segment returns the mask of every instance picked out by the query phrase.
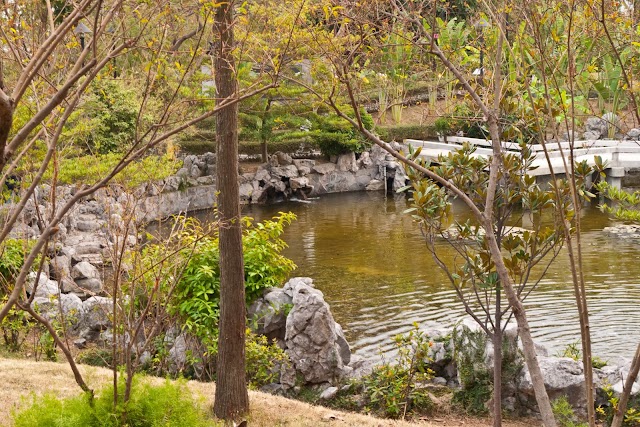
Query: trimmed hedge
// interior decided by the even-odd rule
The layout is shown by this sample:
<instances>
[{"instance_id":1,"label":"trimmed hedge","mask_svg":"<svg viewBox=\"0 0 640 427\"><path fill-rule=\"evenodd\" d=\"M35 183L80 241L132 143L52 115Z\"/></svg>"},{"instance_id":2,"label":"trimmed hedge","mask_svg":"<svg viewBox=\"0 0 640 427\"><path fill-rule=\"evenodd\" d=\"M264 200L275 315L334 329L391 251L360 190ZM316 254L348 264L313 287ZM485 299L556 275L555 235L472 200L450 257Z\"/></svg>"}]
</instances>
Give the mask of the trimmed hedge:
<instances>
[{"instance_id":1,"label":"trimmed hedge","mask_svg":"<svg viewBox=\"0 0 640 427\"><path fill-rule=\"evenodd\" d=\"M417 139L421 140L430 139L435 139L437 135L433 125L394 125L392 126L379 126L375 128L377 132L383 140L387 142L394 141L401 142L405 139Z\"/></svg>"},{"instance_id":2,"label":"trimmed hedge","mask_svg":"<svg viewBox=\"0 0 640 427\"><path fill-rule=\"evenodd\" d=\"M207 152L215 152L216 149L215 140L192 139L187 140L183 140L178 143L182 152L189 154L203 154ZM317 149L315 145L308 141L276 141L268 143L268 150L271 155L278 151L289 153L294 153L300 150L309 150L310 148ZM259 142L240 141L239 144L239 154L252 155L260 155L262 150Z\"/></svg>"}]
</instances>

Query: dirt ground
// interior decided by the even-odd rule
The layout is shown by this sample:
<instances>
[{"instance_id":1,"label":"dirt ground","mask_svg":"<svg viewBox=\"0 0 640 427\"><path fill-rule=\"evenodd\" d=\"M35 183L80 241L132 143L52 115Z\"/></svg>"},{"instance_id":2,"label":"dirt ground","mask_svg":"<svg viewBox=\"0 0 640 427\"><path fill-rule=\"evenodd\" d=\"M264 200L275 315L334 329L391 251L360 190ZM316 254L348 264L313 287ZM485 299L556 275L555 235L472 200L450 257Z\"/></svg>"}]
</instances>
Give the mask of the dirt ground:
<instances>
[{"instance_id":1,"label":"dirt ground","mask_svg":"<svg viewBox=\"0 0 640 427\"><path fill-rule=\"evenodd\" d=\"M425 427L480 427L491 426L490 419L462 417L451 414L443 414L414 422L392 421L359 414L343 412L259 392L250 392L251 412L247 418L249 426L261 426L268 427L279 426L306 427L329 426L398 427L420 426ZM54 393L58 396L63 397L78 394L80 390L75 383L69 367L65 363L37 362L21 359L0 359L0 426L11 426L10 415L13 410L31 402L30 396L34 394ZM111 370L87 366L80 366L86 382L97 389L108 384L111 379ZM202 396L209 407L213 404L214 384L189 381L188 386L196 396ZM537 420L530 420L507 421L502 424L506 427L528 427L541 425ZM149 378L149 381L163 382L162 378Z\"/></svg>"}]
</instances>

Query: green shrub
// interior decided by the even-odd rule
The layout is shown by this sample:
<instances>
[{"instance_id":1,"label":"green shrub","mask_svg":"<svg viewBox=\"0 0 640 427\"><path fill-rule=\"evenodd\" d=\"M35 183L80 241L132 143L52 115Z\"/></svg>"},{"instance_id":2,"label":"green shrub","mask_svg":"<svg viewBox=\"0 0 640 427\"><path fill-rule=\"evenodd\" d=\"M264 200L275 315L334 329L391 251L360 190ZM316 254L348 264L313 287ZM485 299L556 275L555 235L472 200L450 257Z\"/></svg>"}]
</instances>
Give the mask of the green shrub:
<instances>
[{"instance_id":1,"label":"green shrub","mask_svg":"<svg viewBox=\"0 0 640 427\"><path fill-rule=\"evenodd\" d=\"M217 229L212 236L198 240L194 249L186 249L184 253L188 261L177 287L171 309L181 316L187 330L202 340L211 353L215 353L216 347L220 297L219 244ZM264 289L280 285L295 268L295 264L280 253L287 245L280 237L285 228L296 216L291 213L281 213L273 219L254 224L250 218L244 218L243 246L245 273L246 300L248 305L261 295Z\"/></svg>"},{"instance_id":2,"label":"green shrub","mask_svg":"<svg viewBox=\"0 0 640 427\"><path fill-rule=\"evenodd\" d=\"M33 396L33 405L13 414L15 427L167 427L201 427L215 425L197 404L183 381L172 382L168 380L162 385L156 386L141 382L134 377L131 399L125 404L120 398L118 404L114 409L113 402L113 387L109 388L100 393L92 405L87 394L61 400L51 394L40 397ZM121 380L119 390L124 389L124 384Z\"/></svg>"},{"instance_id":3,"label":"green shrub","mask_svg":"<svg viewBox=\"0 0 640 427\"><path fill-rule=\"evenodd\" d=\"M319 148L323 154L329 156L334 155L338 155L350 152L360 153L369 148L371 144L365 137L346 120L334 114L311 114L310 119L312 125L309 135ZM371 130L373 127L373 118L361 108L360 114L365 128ZM354 118L356 114L352 111L347 111L347 115Z\"/></svg>"},{"instance_id":4,"label":"green shrub","mask_svg":"<svg viewBox=\"0 0 640 427\"><path fill-rule=\"evenodd\" d=\"M279 381L280 375L280 366L290 363L289 359L284 350L277 346L275 342L270 342L266 336L255 334L248 328L246 338L246 363L247 379L251 388L258 389L262 386Z\"/></svg>"},{"instance_id":5,"label":"green shrub","mask_svg":"<svg viewBox=\"0 0 640 427\"><path fill-rule=\"evenodd\" d=\"M100 367L113 368L113 354L112 349L101 348L97 347L91 347L93 348L88 348L80 352L77 357L77 363Z\"/></svg>"},{"instance_id":6,"label":"green shrub","mask_svg":"<svg viewBox=\"0 0 640 427\"><path fill-rule=\"evenodd\" d=\"M409 414L427 413L433 409L433 403L428 392L420 385L432 378L433 372L427 367L431 361L427 356L432 343L428 336L419 330L418 325L414 323L414 328L407 335L399 335L394 338L394 343L398 353L398 359L396 364L387 363L376 367L372 373L362 379L363 391L367 398L368 408L379 414L392 418L404 418Z\"/></svg>"},{"instance_id":7,"label":"green shrub","mask_svg":"<svg viewBox=\"0 0 640 427\"><path fill-rule=\"evenodd\" d=\"M563 351L558 354L558 356L563 357L567 357L572 359L578 361L582 360L582 352L579 345L579 341L575 341L575 342L568 344ZM597 356L592 356L592 366L595 368L600 369L608 364L607 361Z\"/></svg>"},{"instance_id":8,"label":"green shrub","mask_svg":"<svg viewBox=\"0 0 640 427\"><path fill-rule=\"evenodd\" d=\"M118 80L106 79L96 79L92 83L83 103L72 113L63 135L65 139L69 140L77 146L90 152L104 154L112 152L122 151L130 145L135 137L139 111L141 105L137 93Z\"/></svg>"},{"instance_id":9,"label":"green shrub","mask_svg":"<svg viewBox=\"0 0 640 427\"><path fill-rule=\"evenodd\" d=\"M570 404L565 396L563 396L552 401L552 410L555 418L557 422L560 427L586 427L588 424L579 422L576 416L573 408Z\"/></svg>"},{"instance_id":10,"label":"green shrub","mask_svg":"<svg viewBox=\"0 0 640 427\"><path fill-rule=\"evenodd\" d=\"M488 410L486 404L491 399L493 390L493 378L485 363L485 350L488 338L484 331L480 330L474 331L468 330L464 337L459 333L459 328L455 328L453 336L454 346L454 357L459 374L461 388L454 392L452 403L467 413L479 415L486 414ZM503 390L507 390L507 385L515 383L515 379L519 376L523 366L521 360L519 350L515 347L511 346L509 340L504 339L502 349L502 382Z\"/></svg>"},{"instance_id":11,"label":"green shrub","mask_svg":"<svg viewBox=\"0 0 640 427\"><path fill-rule=\"evenodd\" d=\"M25 257L34 243L26 240L12 239L7 238L0 246L0 305L1 307L8 298L8 293L13 289L15 279L24 264ZM3 342L9 352L19 352L27 336L31 330L30 316L18 308L13 307L0 324L0 332L3 338ZM39 265L38 260L33 265Z\"/></svg>"}]
</instances>

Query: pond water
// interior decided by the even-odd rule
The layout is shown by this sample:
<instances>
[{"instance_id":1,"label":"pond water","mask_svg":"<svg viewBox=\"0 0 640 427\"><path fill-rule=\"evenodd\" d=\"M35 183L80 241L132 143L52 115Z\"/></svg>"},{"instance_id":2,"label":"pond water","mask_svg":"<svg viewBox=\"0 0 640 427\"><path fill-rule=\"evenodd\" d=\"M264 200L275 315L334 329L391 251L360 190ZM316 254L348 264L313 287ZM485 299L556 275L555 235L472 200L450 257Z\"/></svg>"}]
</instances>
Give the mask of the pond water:
<instances>
[{"instance_id":1,"label":"pond water","mask_svg":"<svg viewBox=\"0 0 640 427\"><path fill-rule=\"evenodd\" d=\"M334 194L306 203L293 202L263 207L246 207L244 213L257 219L266 219L280 211L292 211L299 217L284 233L289 247L284 253L299 266L294 275L312 277L317 288L321 290L355 351L364 356L371 356L390 349L390 337L410 330L413 323L451 325L464 315L464 310L443 273L435 264L416 225L404 211L407 206L403 196L388 197L379 192ZM640 242L620 240L603 233L601 229L615 222L594 208L586 208L583 222L584 263L593 338L593 353L605 358L616 356L631 357L640 338ZM569 266L566 253L562 253L553 263L536 289L525 301L534 338L549 347L553 355L579 339L579 330ZM456 215L465 215L460 209Z\"/></svg>"}]
</instances>

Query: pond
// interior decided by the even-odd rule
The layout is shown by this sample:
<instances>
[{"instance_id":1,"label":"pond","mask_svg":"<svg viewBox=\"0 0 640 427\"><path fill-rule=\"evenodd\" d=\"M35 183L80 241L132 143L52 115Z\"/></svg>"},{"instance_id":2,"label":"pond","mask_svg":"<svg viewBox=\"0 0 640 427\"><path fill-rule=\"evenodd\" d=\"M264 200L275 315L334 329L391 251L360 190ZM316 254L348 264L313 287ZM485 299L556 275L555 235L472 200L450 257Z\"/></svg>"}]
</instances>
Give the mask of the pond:
<instances>
[{"instance_id":1,"label":"pond","mask_svg":"<svg viewBox=\"0 0 640 427\"><path fill-rule=\"evenodd\" d=\"M436 265L427 249L416 225L404 211L407 206L403 196L388 197L377 192L333 194L307 203L293 202L269 206L244 208L244 214L263 220L282 211L292 211L299 217L284 233L289 247L284 253L299 266L294 275L312 277L317 288L323 292L337 321L342 325L353 350L366 357L390 350L390 337L408 331L413 323L451 325L464 315L464 310L443 273ZM594 208L586 208L583 223L583 251L594 354L604 358L618 356L631 357L640 338L640 242L618 240L601 231L615 222ZM568 345L579 341L579 328L568 260L564 251L553 263L536 289L525 301L534 338L548 347L552 355L562 351Z\"/></svg>"}]
</instances>

